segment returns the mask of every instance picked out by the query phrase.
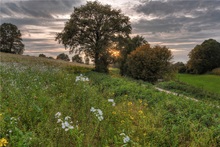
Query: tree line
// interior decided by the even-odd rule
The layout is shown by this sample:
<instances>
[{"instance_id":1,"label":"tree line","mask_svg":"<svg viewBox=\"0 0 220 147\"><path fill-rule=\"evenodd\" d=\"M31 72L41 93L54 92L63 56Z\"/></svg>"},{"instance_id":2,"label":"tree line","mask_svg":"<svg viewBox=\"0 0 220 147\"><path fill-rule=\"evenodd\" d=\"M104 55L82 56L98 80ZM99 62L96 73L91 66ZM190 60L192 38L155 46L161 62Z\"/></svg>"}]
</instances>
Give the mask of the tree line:
<instances>
[{"instance_id":1,"label":"tree line","mask_svg":"<svg viewBox=\"0 0 220 147\"><path fill-rule=\"evenodd\" d=\"M71 59L76 62L81 62L82 60L79 54L84 53L87 61L92 60L95 65L95 71L100 72L108 73L108 68L111 63L117 62L120 69L121 75L130 76L136 79L140 79L152 82L154 82L158 79L164 79L173 73L173 67L178 68L179 71L184 72L200 74L204 73L220 66L220 43L212 39L206 40L200 45L196 45L189 54L189 60L186 65L182 63L177 63L173 66L171 62L173 56L170 50L165 46L159 46L159 45L152 47L143 37L138 35L133 37L130 36L132 29L129 17L124 15L121 10L114 9L109 5L103 5L96 1L93 2L87 2L86 4L79 7L75 7L69 19L66 23L62 32L56 34L55 40L64 45L65 49L68 49L70 53L75 53L75 56ZM1 42L0 51L2 52L6 52L18 54L23 54L24 50L24 44L22 43L21 34L15 25L9 23L5 23L0 26L0 44ZM59 54L56 59L63 59L67 61L71 60L64 54ZM120 53L117 57L112 54L117 51Z\"/></svg>"}]
</instances>

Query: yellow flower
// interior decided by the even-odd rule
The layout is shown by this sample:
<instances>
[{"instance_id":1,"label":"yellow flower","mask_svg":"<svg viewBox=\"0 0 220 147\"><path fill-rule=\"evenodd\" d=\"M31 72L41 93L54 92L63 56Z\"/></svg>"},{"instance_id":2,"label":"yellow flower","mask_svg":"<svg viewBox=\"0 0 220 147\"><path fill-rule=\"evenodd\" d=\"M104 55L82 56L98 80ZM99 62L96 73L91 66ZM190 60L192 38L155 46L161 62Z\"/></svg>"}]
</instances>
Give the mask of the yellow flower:
<instances>
[{"instance_id":1,"label":"yellow flower","mask_svg":"<svg viewBox=\"0 0 220 147\"><path fill-rule=\"evenodd\" d=\"M142 103L142 100L141 99L137 100L140 102L138 103Z\"/></svg>"},{"instance_id":2,"label":"yellow flower","mask_svg":"<svg viewBox=\"0 0 220 147\"><path fill-rule=\"evenodd\" d=\"M135 118L132 116L130 116L130 119L133 120Z\"/></svg>"},{"instance_id":3,"label":"yellow flower","mask_svg":"<svg viewBox=\"0 0 220 147\"><path fill-rule=\"evenodd\" d=\"M138 113L139 115L143 115L143 111L141 110L139 110Z\"/></svg>"},{"instance_id":4,"label":"yellow flower","mask_svg":"<svg viewBox=\"0 0 220 147\"><path fill-rule=\"evenodd\" d=\"M132 102L128 102L128 106L131 106L132 104Z\"/></svg>"},{"instance_id":5,"label":"yellow flower","mask_svg":"<svg viewBox=\"0 0 220 147\"><path fill-rule=\"evenodd\" d=\"M8 143L6 139L5 138L1 138L3 139L0 139L0 147L3 147L7 145Z\"/></svg>"},{"instance_id":6,"label":"yellow flower","mask_svg":"<svg viewBox=\"0 0 220 147\"><path fill-rule=\"evenodd\" d=\"M117 113L114 111L111 113L115 115Z\"/></svg>"},{"instance_id":7,"label":"yellow flower","mask_svg":"<svg viewBox=\"0 0 220 147\"><path fill-rule=\"evenodd\" d=\"M122 125L125 121L123 120L121 120Z\"/></svg>"}]
</instances>

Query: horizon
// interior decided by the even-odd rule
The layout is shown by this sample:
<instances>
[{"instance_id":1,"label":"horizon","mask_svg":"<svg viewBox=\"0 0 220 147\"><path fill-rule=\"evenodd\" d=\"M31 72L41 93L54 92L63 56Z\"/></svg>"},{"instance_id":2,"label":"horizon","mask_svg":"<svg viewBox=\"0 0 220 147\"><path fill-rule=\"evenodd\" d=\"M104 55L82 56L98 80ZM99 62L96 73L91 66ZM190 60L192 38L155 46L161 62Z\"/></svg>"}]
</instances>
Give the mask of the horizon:
<instances>
[{"instance_id":1,"label":"horizon","mask_svg":"<svg viewBox=\"0 0 220 147\"><path fill-rule=\"evenodd\" d=\"M220 1L214 0L209 1L207 0L199 1L201 0L186 1L160 0L156 1L142 0L122 0L119 2L115 0L98 0L103 4L109 4L115 9L121 9L123 14L129 17L131 22L132 30L131 36L138 35L142 36L152 45L159 45L168 47L172 51L174 58L172 61L186 63L188 60L188 54L197 44L201 44L202 42L211 38L217 40L219 43L220 37ZM86 4L86 0L59 0L61 1L53 0L49 1L35 0L1 0L0 12L1 24L6 23L11 23L17 26L22 34L23 43L25 44L25 48L24 55L37 56L40 54L44 54L47 56L51 56L55 58L59 54L63 53L67 54L71 58L69 51L64 49L64 46L55 41L55 34L61 32L64 27L64 23L70 18L70 14L74 11L73 7L78 7Z\"/></svg>"}]
</instances>

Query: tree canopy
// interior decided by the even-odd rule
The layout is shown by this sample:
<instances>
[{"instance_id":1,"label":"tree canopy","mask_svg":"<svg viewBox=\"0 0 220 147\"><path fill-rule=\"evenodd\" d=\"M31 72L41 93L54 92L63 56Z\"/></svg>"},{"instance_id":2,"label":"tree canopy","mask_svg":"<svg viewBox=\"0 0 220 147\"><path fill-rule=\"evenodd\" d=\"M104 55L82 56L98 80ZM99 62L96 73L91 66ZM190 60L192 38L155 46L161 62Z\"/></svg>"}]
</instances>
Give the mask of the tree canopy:
<instances>
[{"instance_id":1,"label":"tree canopy","mask_svg":"<svg viewBox=\"0 0 220 147\"><path fill-rule=\"evenodd\" d=\"M213 39L208 39L210 40L206 40L200 45L196 45L193 50L192 49L188 56L190 57L189 61L187 63L187 68L188 72L198 74L202 74L206 72L210 71L215 68L220 67L220 43Z\"/></svg>"},{"instance_id":2,"label":"tree canopy","mask_svg":"<svg viewBox=\"0 0 220 147\"><path fill-rule=\"evenodd\" d=\"M126 75L127 69L128 68L126 63L127 57L129 54L137 48L143 45L147 44L147 42L144 38L144 37L138 35L134 37L120 38L119 44L117 46L120 50L120 57L119 62L120 74L122 75Z\"/></svg>"},{"instance_id":3,"label":"tree canopy","mask_svg":"<svg viewBox=\"0 0 220 147\"><path fill-rule=\"evenodd\" d=\"M24 43L23 45L20 30L18 30L17 26L10 23L2 23L4 24L0 25L0 51L3 52L17 54L23 54L24 50Z\"/></svg>"},{"instance_id":4,"label":"tree canopy","mask_svg":"<svg viewBox=\"0 0 220 147\"><path fill-rule=\"evenodd\" d=\"M110 46L115 42L117 42L119 37L125 38L130 34L131 30L131 25L128 17L122 14L120 10L112 9L110 5L103 5L96 1L92 2L89 2L85 5L80 6L79 8L75 8L69 19L66 23L64 28L62 32L57 34L56 39L60 43L61 43L68 49L72 52L78 52L82 51L88 56L95 62L95 71L102 72L108 72L108 59L110 55L108 51L109 46Z\"/></svg>"},{"instance_id":5,"label":"tree canopy","mask_svg":"<svg viewBox=\"0 0 220 147\"><path fill-rule=\"evenodd\" d=\"M82 58L83 57L81 57L77 54L72 57L72 62L83 63Z\"/></svg>"},{"instance_id":6,"label":"tree canopy","mask_svg":"<svg viewBox=\"0 0 220 147\"><path fill-rule=\"evenodd\" d=\"M172 54L170 50L168 50L168 48L164 46L163 47L159 46L156 46L152 48L149 44L145 44L145 45L139 47L135 50L131 52L128 56L127 62L128 70L127 74L132 77L136 79L139 79L151 82L154 82L158 80L159 79L164 78L172 72L170 60L172 59Z\"/></svg>"}]
</instances>

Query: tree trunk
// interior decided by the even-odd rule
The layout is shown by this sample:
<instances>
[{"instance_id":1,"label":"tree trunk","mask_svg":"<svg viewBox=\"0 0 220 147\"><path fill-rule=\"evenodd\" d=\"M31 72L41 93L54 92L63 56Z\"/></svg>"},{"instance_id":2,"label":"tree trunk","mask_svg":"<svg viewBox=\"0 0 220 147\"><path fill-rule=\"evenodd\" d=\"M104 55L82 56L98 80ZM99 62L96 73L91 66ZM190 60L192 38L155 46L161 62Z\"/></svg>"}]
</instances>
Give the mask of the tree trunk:
<instances>
[{"instance_id":1,"label":"tree trunk","mask_svg":"<svg viewBox=\"0 0 220 147\"><path fill-rule=\"evenodd\" d=\"M96 53L95 56L95 70L96 72L107 73L109 72L108 68L108 64L107 57L103 56L99 56L101 55L98 53Z\"/></svg>"}]
</instances>

